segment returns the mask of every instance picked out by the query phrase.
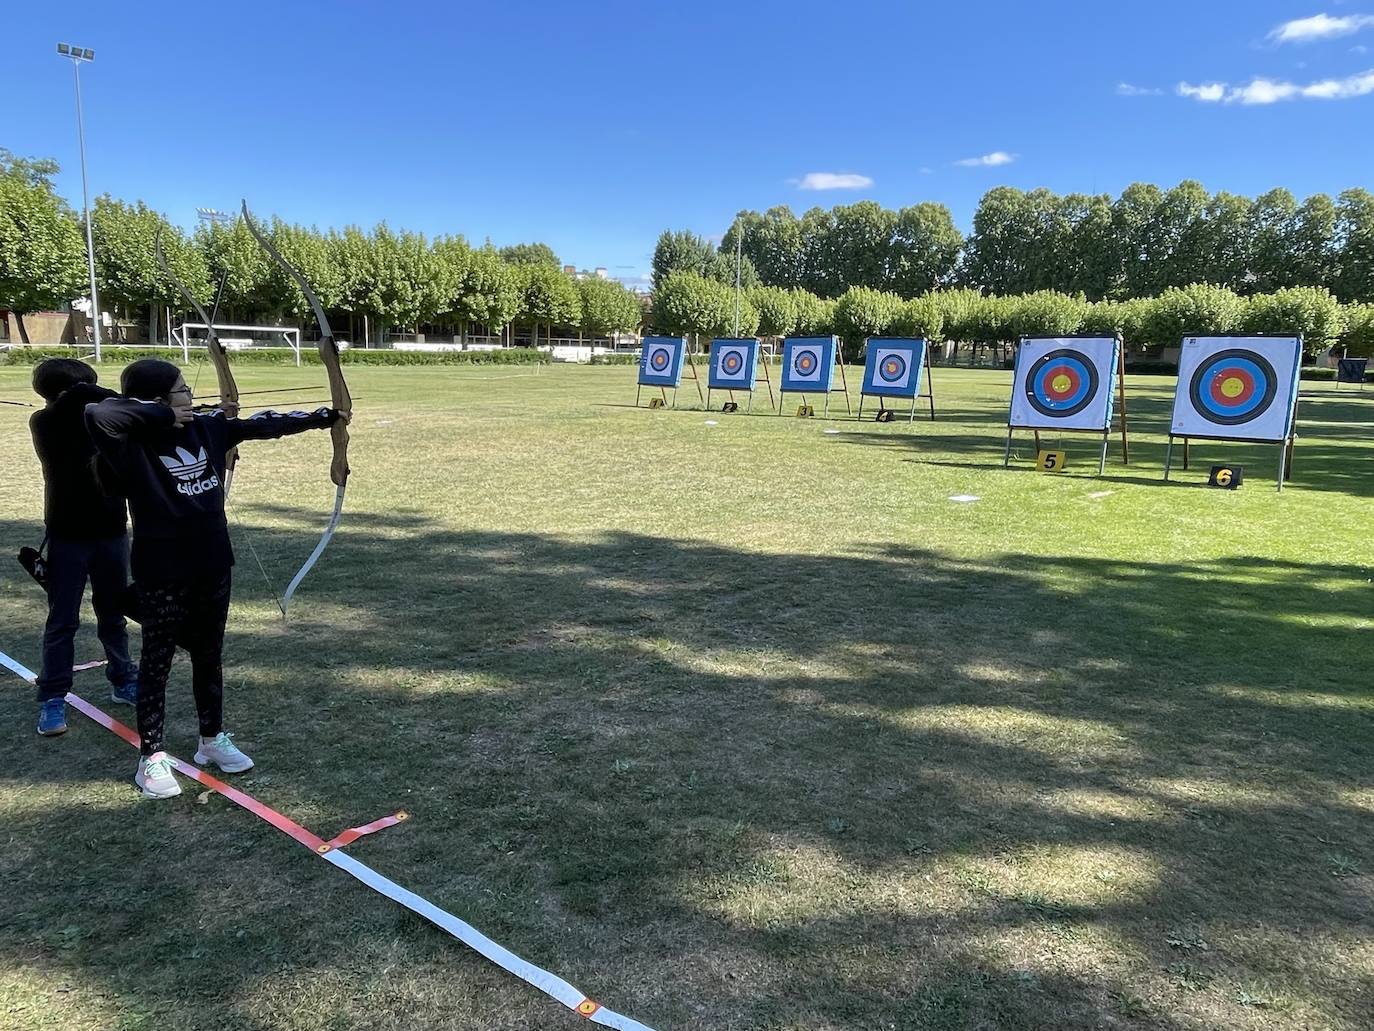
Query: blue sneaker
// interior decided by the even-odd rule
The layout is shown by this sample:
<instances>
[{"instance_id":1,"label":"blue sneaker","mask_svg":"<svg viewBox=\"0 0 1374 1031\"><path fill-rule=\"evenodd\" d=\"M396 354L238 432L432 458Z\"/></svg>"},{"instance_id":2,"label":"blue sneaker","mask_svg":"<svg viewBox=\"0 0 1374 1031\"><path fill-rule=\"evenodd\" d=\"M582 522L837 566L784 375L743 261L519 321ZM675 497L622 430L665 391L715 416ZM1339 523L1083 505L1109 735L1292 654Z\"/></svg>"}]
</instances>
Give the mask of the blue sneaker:
<instances>
[{"instance_id":1,"label":"blue sneaker","mask_svg":"<svg viewBox=\"0 0 1374 1031\"><path fill-rule=\"evenodd\" d=\"M66 732L67 728L65 717L65 699L60 697L46 700L41 703L37 727L37 734L44 736L57 736Z\"/></svg>"},{"instance_id":2,"label":"blue sneaker","mask_svg":"<svg viewBox=\"0 0 1374 1031\"><path fill-rule=\"evenodd\" d=\"M138 682L136 678L121 685L112 685L110 698L113 703L136 706L138 697Z\"/></svg>"}]
</instances>

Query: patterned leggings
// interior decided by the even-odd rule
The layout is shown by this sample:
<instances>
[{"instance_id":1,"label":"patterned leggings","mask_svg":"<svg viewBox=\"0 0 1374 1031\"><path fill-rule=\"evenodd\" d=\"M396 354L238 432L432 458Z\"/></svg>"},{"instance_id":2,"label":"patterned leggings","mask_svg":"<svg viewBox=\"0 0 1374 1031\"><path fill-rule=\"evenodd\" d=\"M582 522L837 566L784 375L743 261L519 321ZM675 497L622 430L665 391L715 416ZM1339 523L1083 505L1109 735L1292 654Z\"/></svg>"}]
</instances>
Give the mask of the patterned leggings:
<instances>
[{"instance_id":1,"label":"patterned leggings","mask_svg":"<svg viewBox=\"0 0 1374 1031\"><path fill-rule=\"evenodd\" d=\"M213 737L222 731L223 703L222 649L231 591L231 578L227 574L220 582L146 586L137 586L142 617L142 642L137 711L141 753L146 756L162 750L165 714L165 691L172 661L178 642L191 654L192 682L201 736Z\"/></svg>"}]
</instances>

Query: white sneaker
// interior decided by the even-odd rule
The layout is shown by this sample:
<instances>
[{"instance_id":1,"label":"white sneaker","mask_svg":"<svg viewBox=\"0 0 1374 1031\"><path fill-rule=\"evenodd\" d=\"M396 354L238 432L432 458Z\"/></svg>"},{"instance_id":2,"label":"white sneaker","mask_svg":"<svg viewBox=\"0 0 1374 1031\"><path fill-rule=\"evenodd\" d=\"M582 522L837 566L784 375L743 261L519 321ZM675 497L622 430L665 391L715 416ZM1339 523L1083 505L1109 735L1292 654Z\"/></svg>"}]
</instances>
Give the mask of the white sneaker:
<instances>
[{"instance_id":1,"label":"white sneaker","mask_svg":"<svg viewBox=\"0 0 1374 1031\"><path fill-rule=\"evenodd\" d=\"M212 739L200 738L198 749L194 756L194 761L201 766L212 762L224 773L236 773L245 771L254 767L254 762L234 745L229 734L222 731Z\"/></svg>"},{"instance_id":2,"label":"white sneaker","mask_svg":"<svg viewBox=\"0 0 1374 1031\"><path fill-rule=\"evenodd\" d=\"M142 789L142 794L149 798L165 798L177 796L181 793L181 789L174 776L170 759L164 752L159 751L150 756L141 757L134 779L137 786Z\"/></svg>"}]
</instances>

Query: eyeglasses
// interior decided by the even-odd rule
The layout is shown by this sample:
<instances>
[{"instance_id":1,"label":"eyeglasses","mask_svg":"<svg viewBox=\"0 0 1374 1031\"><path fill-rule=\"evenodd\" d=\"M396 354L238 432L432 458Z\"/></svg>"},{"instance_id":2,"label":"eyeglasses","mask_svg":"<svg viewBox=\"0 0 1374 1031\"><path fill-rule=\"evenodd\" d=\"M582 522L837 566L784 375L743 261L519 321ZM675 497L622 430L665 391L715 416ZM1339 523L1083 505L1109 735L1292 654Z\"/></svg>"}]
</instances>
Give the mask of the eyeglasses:
<instances>
[{"instance_id":1,"label":"eyeglasses","mask_svg":"<svg viewBox=\"0 0 1374 1031\"><path fill-rule=\"evenodd\" d=\"M188 386L185 386L169 391L167 397L170 398L180 395L184 395L190 399L193 395L192 389Z\"/></svg>"}]
</instances>

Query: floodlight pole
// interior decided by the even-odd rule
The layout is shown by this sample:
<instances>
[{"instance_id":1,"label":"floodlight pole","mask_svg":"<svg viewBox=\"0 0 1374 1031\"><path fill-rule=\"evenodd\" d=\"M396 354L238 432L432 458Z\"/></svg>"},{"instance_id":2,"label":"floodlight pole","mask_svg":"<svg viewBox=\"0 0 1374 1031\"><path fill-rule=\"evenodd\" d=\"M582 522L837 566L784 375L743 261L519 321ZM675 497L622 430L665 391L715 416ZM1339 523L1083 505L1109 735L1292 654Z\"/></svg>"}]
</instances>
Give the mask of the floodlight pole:
<instances>
[{"instance_id":1,"label":"floodlight pole","mask_svg":"<svg viewBox=\"0 0 1374 1031\"><path fill-rule=\"evenodd\" d=\"M736 263L735 303L734 322L734 336L738 339L740 330L740 297L741 275L741 258L743 229L741 225L737 234Z\"/></svg>"},{"instance_id":2,"label":"floodlight pole","mask_svg":"<svg viewBox=\"0 0 1374 1031\"><path fill-rule=\"evenodd\" d=\"M79 75L79 65L84 60L93 62L94 54L91 50L58 44L58 53L70 59L73 65L83 192L83 200L88 262L89 281L91 296L91 320L95 362L101 362L102 350L100 330L100 311L98 299L93 245L92 226L84 133L84 120Z\"/></svg>"}]
</instances>

